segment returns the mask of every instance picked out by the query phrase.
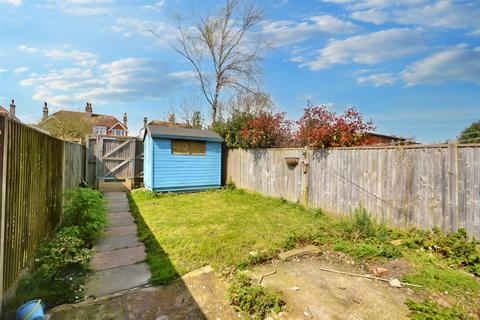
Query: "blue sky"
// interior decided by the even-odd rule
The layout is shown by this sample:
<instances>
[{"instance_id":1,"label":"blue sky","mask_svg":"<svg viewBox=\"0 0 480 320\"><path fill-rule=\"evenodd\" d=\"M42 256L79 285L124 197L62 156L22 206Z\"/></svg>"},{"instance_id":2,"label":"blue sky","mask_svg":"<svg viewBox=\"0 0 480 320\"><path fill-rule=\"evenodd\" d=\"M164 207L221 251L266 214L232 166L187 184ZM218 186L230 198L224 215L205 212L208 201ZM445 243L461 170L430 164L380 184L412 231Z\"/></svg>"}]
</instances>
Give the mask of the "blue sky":
<instances>
[{"instance_id":1,"label":"blue sky","mask_svg":"<svg viewBox=\"0 0 480 320\"><path fill-rule=\"evenodd\" d=\"M327 104L332 110L341 111L347 106L356 106L364 115L373 119L378 132L413 137L423 142L437 142L453 138L467 125L480 118L480 1L416 0L278 0L256 2L264 10L265 20L253 31L270 44L271 48L262 54L263 90L270 93L278 110L286 112L291 120L299 117L308 100L318 104ZM15 98L18 116L25 122L34 123L40 119L43 101L48 101L51 112L60 109L83 110L87 101L93 102L94 112L116 115L120 119L124 112L128 112L130 132L134 134L140 129L144 115L151 119L163 119L184 101L195 103L209 113L192 78L192 68L170 47L175 40L175 26L169 17L177 13L184 14L213 11L224 1L165 0L161 1L65 0L30 1L26 0L0 0L0 11L2 15L0 35L0 104L7 107L11 98ZM154 29L161 38L153 37L148 28Z\"/></svg>"}]
</instances>

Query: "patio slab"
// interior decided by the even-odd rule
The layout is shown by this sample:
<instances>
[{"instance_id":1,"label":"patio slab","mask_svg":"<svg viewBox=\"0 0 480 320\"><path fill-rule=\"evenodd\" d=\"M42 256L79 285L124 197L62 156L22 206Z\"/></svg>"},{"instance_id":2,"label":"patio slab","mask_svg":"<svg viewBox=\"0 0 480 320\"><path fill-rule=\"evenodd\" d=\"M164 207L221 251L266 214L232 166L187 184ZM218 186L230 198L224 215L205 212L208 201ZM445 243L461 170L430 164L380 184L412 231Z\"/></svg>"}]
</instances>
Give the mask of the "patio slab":
<instances>
[{"instance_id":1,"label":"patio slab","mask_svg":"<svg viewBox=\"0 0 480 320\"><path fill-rule=\"evenodd\" d=\"M107 205L107 209L108 209L110 213L117 212L122 212L129 211L129 207L128 203L126 204L121 204L113 206L114 205L110 206Z\"/></svg>"},{"instance_id":2,"label":"patio slab","mask_svg":"<svg viewBox=\"0 0 480 320\"><path fill-rule=\"evenodd\" d=\"M148 284L150 277L150 273L148 265L145 262L131 265L124 266L98 271L88 274L85 285L85 296L101 296L137 287L143 286Z\"/></svg>"},{"instance_id":3,"label":"patio slab","mask_svg":"<svg viewBox=\"0 0 480 320\"><path fill-rule=\"evenodd\" d=\"M110 213L106 216L110 219L121 218L130 218L132 217L130 212L112 212L114 213Z\"/></svg>"},{"instance_id":4,"label":"patio slab","mask_svg":"<svg viewBox=\"0 0 480 320\"><path fill-rule=\"evenodd\" d=\"M110 221L108 225L109 227L124 226L134 224L134 220L133 217L129 216L131 217L125 216L127 217L118 217L112 218L109 216L108 218Z\"/></svg>"},{"instance_id":5,"label":"patio slab","mask_svg":"<svg viewBox=\"0 0 480 320\"><path fill-rule=\"evenodd\" d=\"M100 252L110 250L134 247L144 245L140 242L139 242L137 237L134 233L130 235L120 236L108 236L99 240L95 246L96 252Z\"/></svg>"},{"instance_id":6,"label":"patio slab","mask_svg":"<svg viewBox=\"0 0 480 320\"><path fill-rule=\"evenodd\" d=\"M141 246L105 251L96 253L90 262L90 268L95 271L104 270L124 266L135 264L144 261L146 257L145 249L143 245L139 245Z\"/></svg>"},{"instance_id":7,"label":"patio slab","mask_svg":"<svg viewBox=\"0 0 480 320\"><path fill-rule=\"evenodd\" d=\"M137 233L137 226L134 224L130 224L130 225L114 227L110 227L105 230L106 235L109 236L119 236L132 235L136 235Z\"/></svg>"}]
</instances>

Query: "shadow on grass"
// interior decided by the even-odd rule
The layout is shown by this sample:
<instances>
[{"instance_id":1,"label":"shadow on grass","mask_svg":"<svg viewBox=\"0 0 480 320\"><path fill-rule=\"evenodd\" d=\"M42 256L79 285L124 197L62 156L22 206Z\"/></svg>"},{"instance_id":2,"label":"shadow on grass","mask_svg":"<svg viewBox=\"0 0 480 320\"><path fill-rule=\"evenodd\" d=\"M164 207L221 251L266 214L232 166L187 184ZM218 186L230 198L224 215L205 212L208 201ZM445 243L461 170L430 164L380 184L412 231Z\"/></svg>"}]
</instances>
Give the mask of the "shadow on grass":
<instances>
[{"instance_id":1,"label":"shadow on grass","mask_svg":"<svg viewBox=\"0 0 480 320\"><path fill-rule=\"evenodd\" d=\"M127 193L131 212L137 225L139 240L143 242L145 246L147 255L146 261L149 265L152 276L150 282L153 285L160 285L168 287L159 287L159 290L164 290L167 294L160 295L164 301L158 301L158 306L163 310L171 308L181 308L184 310L172 310L171 316L177 316L184 313L185 317L195 319L207 319L201 308L197 303L186 283L184 282L179 273L175 268L167 254L158 242L153 233L144 220L136 203L130 193ZM182 306L178 306L178 298L181 297ZM170 291L171 295L167 292Z\"/></svg>"}]
</instances>

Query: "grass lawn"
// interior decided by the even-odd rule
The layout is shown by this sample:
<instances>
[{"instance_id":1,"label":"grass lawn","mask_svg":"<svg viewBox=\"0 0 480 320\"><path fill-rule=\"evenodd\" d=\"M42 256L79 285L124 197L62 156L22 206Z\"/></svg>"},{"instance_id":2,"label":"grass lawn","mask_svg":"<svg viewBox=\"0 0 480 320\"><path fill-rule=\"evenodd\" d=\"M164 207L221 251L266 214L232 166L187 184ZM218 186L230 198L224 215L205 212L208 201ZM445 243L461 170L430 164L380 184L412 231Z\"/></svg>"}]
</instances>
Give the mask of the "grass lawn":
<instances>
[{"instance_id":1,"label":"grass lawn","mask_svg":"<svg viewBox=\"0 0 480 320\"><path fill-rule=\"evenodd\" d=\"M141 213L142 221L150 230L160 248L154 243L150 243L156 253L166 252L160 259L154 258L149 261L153 267L154 281L166 284L175 274L171 267L180 275L209 264L215 268L232 266L237 267L248 262L251 257L250 252L256 250L270 256L280 247L288 245L288 240L298 235L312 234L327 223L329 219L314 210L306 211L299 205L242 191L217 190L197 193L156 195L150 192L136 191L131 194L132 204L136 205ZM143 230L141 237L148 238L148 230ZM152 238L147 240L154 242Z\"/></svg>"},{"instance_id":2,"label":"grass lawn","mask_svg":"<svg viewBox=\"0 0 480 320\"><path fill-rule=\"evenodd\" d=\"M332 250L345 252L359 261L382 260L400 258L408 262L413 269L400 280L421 285L435 295L442 295L447 292L462 309L472 310L480 301L480 281L470 273L463 270L469 268L480 276L480 252L474 243L458 234L447 236L431 231L408 231L390 230L374 223L364 209L357 211L364 213L351 220L337 220L322 214L321 210L308 210L297 204L240 190L219 190L181 194L158 194L137 189L129 195L132 212L139 227L139 236L147 246L147 260L152 270L152 284L166 284L183 274L208 264L218 270L225 268L241 268L272 257L281 250L291 248L299 243L327 244ZM392 240L401 241L402 245L393 245ZM260 255L252 256L251 251L257 251Z\"/></svg>"}]
</instances>

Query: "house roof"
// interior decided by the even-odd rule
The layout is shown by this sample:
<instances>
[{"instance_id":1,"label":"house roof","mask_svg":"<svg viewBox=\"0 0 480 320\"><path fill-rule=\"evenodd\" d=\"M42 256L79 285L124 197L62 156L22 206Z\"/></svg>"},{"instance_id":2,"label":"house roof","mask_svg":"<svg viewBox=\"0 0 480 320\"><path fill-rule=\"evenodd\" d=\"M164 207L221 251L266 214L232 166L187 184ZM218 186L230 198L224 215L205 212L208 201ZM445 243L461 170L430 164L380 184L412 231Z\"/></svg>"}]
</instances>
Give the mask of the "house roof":
<instances>
[{"instance_id":1,"label":"house roof","mask_svg":"<svg viewBox=\"0 0 480 320\"><path fill-rule=\"evenodd\" d=\"M407 139L405 138L393 135L379 134L381 133L371 132L367 132L367 135L372 136L378 137L381 138L386 138L398 141L406 141Z\"/></svg>"},{"instance_id":2,"label":"house roof","mask_svg":"<svg viewBox=\"0 0 480 320\"><path fill-rule=\"evenodd\" d=\"M3 115L9 118L12 118L16 120L20 120L16 117L12 117L10 113L7 109L2 106L0 106L0 115Z\"/></svg>"},{"instance_id":3,"label":"house roof","mask_svg":"<svg viewBox=\"0 0 480 320\"><path fill-rule=\"evenodd\" d=\"M92 126L103 126L107 128L107 130L111 129L119 123L127 132L128 130L116 117L108 115L97 114L93 113L91 118L90 118ZM81 112L64 110L60 110L50 115L47 119L42 121L42 122L46 121L51 118L56 117L60 118L64 116L73 115L86 117L86 112Z\"/></svg>"},{"instance_id":4,"label":"house roof","mask_svg":"<svg viewBox=\"0 0 480 320\"><path fill-rule=\"evenodd\" d=\"M157 138L178 139L185 139L198 140L219 142L223 142L222 137L215 132L210 130L202 130L186 128L177 128L152 124L148 124L146 133L148 133L153 137Z\"/></svg>"}]
</instances>

